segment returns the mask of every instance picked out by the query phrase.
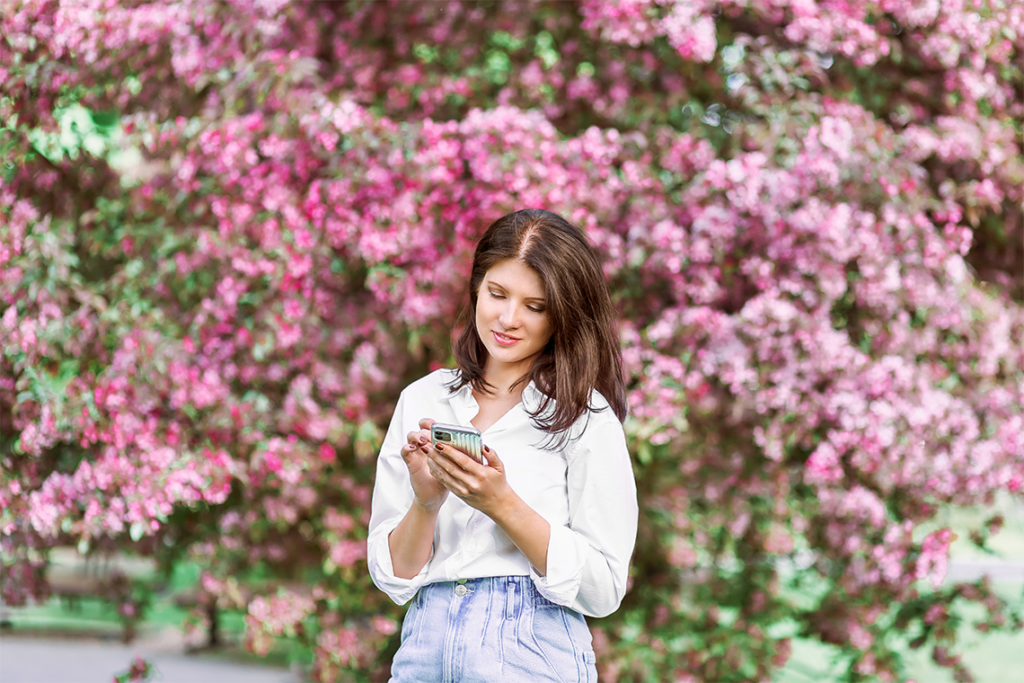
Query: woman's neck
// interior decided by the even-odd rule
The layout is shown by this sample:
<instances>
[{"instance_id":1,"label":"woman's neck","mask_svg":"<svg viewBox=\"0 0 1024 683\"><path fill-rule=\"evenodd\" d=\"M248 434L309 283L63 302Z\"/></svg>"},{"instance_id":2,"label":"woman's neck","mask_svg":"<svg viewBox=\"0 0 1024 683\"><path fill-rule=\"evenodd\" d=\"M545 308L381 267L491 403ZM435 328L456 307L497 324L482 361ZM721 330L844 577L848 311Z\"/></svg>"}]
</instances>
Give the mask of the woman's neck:
<instances>
[{"instance_id":1,"label":"woman's neck","mask_svg":"<svg viewBox=\"0 0 1024 683\"><path fill-rule=\"evenodd\" d=\"M519 382L527 372L528 368L524 369L521 365L494 367L493 363L488 362L484 369L483 380L492 387L494 397L500 399L511 399L520 400L527 381Z\"/></svg>"}]
</instances>

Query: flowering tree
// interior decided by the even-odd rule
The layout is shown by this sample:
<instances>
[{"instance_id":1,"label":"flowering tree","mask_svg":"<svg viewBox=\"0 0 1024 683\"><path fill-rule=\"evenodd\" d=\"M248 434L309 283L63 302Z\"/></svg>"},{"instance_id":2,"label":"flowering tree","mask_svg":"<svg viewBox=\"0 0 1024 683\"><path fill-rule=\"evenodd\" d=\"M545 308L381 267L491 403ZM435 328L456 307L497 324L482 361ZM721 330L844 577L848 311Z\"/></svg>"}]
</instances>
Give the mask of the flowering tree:
<instances>
[{"instance_id":1,"label":"flowering tree","mask_svg":"<svg viewBox=\"0 0 1024 683\"><path fill-rule=\"evenodd\" d=\"M47 548L74 542L83 552L112 547L202 565L206 600L246 610L248 646L265 653L277 635L299 636L311 643L317 680L385 673L401 613L372 588L365 571L365 529L376 449L401 386L449 359L451 326L463 302L472 246L487 223L515 207L547 207L578 222L601 251L619 310L630 385L630 437L643 507L632 589L619 613L592 626L606 680L769 680L799 636L835 645L852 679L900 677L899 643L931 647L936 661L968 679L955 651L954 602L974 599L987 607L983 629L1021 626L986 583L943 585L951 533L934 522L939 505L988 505L999 491L1020 494L1024 478L1024 190L1024 76L1024 5L999 0L818 2L643 0L495 4L383 2L1 0L0 7L0 523L5 601L44 596ZM973 537L980 544L1001 525L995 517ZM92 123L114 134L85 136Z\"/></svg>"}]
</instances>

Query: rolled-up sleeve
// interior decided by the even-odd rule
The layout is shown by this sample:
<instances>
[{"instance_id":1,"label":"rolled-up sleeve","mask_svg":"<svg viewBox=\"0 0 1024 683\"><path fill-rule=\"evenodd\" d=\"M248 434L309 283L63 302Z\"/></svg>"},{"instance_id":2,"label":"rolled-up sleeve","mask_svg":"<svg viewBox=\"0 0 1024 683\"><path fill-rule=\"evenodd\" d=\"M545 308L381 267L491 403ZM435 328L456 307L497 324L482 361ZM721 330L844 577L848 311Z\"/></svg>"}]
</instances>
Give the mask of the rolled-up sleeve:
<instances>
[{"instance_id":1,"label":"rolled-up sleeve","mask_svg":"<svg viewBox=\"0 0 1024 683\"><path fill-rule=\"evenodd\" d=\"M567 463L567 487L569 507L569 522L567 526L552 526L548 546L546 576L540 576L531 566L531 576L540 593L553 602L594 617L608 616L618 608L626 592L629 564L636 540L638 511L635 481L623 430L619 422L608 420L588 428L572 450Z\"/></svg>"},{"instance_id":2,"label":"rolled-up sleeve","mask_svg":"<svg viewBox=\"0 0 1024 683\"><path fill-rule=\"evenodd\" d=\"M367 561L371 578L375 585L399 605L405 604L414 596L425 581L429 560L418 575L410 579L403 579L395 576L389 545L389 535L398 525L412 505L413 495L408 471L400 450L405 441L405 435L403 415L404 393L397 405L378 457L372 501L367 544Z\"/></svg>"}]
</instances>

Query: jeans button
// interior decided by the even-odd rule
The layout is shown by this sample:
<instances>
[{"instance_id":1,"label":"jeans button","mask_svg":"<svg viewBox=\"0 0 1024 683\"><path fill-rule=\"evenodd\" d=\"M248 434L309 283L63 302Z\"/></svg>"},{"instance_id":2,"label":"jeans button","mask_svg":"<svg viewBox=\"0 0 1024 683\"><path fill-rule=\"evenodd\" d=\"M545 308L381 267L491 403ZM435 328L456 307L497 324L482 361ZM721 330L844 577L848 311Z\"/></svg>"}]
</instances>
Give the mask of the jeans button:
<instances>
[{"instance_id":1,"label":"jeans button","mask_svg":"<svg viewBox=\"0 0 1024 683\"><path fill-rule=\"evenodd\" d=\"M460 584L455 586L455 594L460 597L462 597L466 595L468 591L467 586Z\"/></svg>"}]
</instances>

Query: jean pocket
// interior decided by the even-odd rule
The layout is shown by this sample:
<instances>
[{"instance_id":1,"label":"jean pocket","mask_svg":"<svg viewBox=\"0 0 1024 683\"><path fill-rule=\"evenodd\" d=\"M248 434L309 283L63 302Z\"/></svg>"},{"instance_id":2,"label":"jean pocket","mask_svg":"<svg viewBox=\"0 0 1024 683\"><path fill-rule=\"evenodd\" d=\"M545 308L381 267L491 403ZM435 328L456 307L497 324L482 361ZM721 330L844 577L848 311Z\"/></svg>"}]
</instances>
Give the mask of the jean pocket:
<instances>
[{"instance_id":1,"label":"jean pocket","mask_svg":"<svg viewBox=\"0 0 1024 683\"><path fill-rule=\"evenodd\" d=\"M587 651L594 652L589 647L589 640L581 640L578 618L573 611L563 607L556 609L537 609L532 612L532 633L534 649L540 661L536 663L538 672L547 669L549 676L543 680L556 680L565 683L572 683L590 681L591 677L585 657ZM590 635L584 624L583 630Z\"/></svg>"}]
</instances>

